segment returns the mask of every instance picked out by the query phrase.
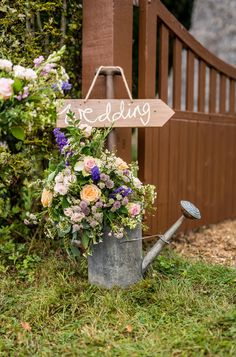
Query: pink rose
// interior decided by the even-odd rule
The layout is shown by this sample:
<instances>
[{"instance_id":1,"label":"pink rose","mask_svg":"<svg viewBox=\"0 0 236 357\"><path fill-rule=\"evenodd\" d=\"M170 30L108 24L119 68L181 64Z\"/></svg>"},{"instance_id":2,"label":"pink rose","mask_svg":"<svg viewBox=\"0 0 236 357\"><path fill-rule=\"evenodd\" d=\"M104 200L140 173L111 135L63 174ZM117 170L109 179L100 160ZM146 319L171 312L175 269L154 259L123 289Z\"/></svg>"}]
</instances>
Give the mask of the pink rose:
<instances>
[{"instance_id":1,"label":"pink rose","mask_svg":"<svg viewBox=\"0 0 236 357\"><path fill-rule=\"evenodd\" d=\"M7 78L0 78L0 97L1 97L5 100L9 99L13 93L12 83L13 85L14 81L11 79Z\"/></svg>"},{"instance_id":2,"label":"pink rose","mask_svg":"<svg viewBox=\"0 0 236 357\"><path fill-rule=\"evenodd\" d=\"M96 166L97 166L95 159L91 157L88 157L84 159L84 168L86 172L91 172L91 169Z\"/></svg>"},{"instance_id":3,"label":"pink rose","mask_svg":"<svg viewBox=\"0 0 236 357\"><path fill-rule=\"evenodd\" d=\"M127 206L128 209L128 213L132 216L136 216L140 213L141 209L140 205L136 203L129 203Z\"/></svg>"}]
</instances>

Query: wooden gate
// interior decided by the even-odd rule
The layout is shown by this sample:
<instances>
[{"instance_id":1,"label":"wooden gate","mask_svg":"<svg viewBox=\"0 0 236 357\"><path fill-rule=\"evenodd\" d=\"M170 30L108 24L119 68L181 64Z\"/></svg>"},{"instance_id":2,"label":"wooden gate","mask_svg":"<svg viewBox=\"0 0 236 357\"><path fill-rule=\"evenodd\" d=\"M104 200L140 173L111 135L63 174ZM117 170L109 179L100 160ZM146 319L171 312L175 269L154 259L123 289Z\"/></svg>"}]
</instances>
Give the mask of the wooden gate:
<instances>
[{"instance_id":1,"label":"wooden gate","mask_svg":"<svg viewBox=\"0 0 236 357\"><path fill-rule=\"evenodd\" d=\"M236 178L236 139L235 92L236 68L225 63L211 53L192 37L158 0L139 0L139 69L138 88L139 98L153 98L157 96L169 104L177 113L163 128L147 129L138 129L138 158L140 169L140 176L143 181L156 184L158 192L158 214L150 219L151 232L163 232L179 215L179 199L190 200L200 208L203 217L199 225L213 223L227 218L236 217L236 192L234 185ZM132 0L120 0L105 1L85 0L84 5L83 36L83 92L85 93L97 67L101 65L118 65L123 67L131 86L132 80L132 40L133 4ZM131 131L127 129L118 129L118 152L125 160L130 160L131 144ZM104 97L104 83L102 79L93 97ZM116 98L127 95L118 78ZM194 222L185 224L184 230L192 228L197 224ZM155 79L158 68L158 80Z\"/></svg>"}]
</instances>

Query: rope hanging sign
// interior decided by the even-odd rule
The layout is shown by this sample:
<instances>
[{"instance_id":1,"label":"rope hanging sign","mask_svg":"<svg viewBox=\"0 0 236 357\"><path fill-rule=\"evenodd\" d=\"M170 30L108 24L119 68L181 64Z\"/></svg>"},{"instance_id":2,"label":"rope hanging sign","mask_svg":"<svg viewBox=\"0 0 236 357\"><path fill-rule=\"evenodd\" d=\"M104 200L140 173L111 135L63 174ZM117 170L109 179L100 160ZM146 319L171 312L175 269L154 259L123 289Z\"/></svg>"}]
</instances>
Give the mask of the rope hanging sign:
<instances>
[{"instance_id":1,"label":"rope hanging sign","mask_svg":"<svg viewBox=\"0 0 236 357\"><path fill-rule=\"evenodd\" d=\"M133 99L127 82L122 67L114 67L121 75L129 97L129 99L88 99L93 89L97 79L101 71L110 67L100 66L92 82L85 99L74 99L64 100L64 104L58 111L58 116L57 127L67 127L68 112L71 110L82 123L95 127L107 127L112 125L115 127L161 127L173 116L174 112L169 106L159 99Z\"/></svg>"}]
</instances>

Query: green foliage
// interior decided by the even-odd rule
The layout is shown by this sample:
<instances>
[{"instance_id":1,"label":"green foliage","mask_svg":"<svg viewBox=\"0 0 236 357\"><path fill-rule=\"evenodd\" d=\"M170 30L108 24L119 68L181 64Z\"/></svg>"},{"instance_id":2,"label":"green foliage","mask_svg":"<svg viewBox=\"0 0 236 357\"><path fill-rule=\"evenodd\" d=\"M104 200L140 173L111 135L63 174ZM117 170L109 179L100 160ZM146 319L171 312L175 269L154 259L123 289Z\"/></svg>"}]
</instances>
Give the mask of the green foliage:
<instances>
[{"instance_id":1,"label":"green foliage","mask_svg":"<svg viewBox=\"0 0 236 357\"><path fill-rule=\"evenodd\" d=\"M81 27L82 19L82 9L79 1L75 0L54 0L46 1L36 0L32 1L20 0L16 1L8 0L2 0L0 8L0 29L1 33L0 40L0 58L7 58L11 60L15 63L21 61L20 65L32 66L33 59L41 55L46 56L53 51L57 51L65 44L67 48L63 61L65 67L73 85L73 95L77 97L80 95L81 85L81 51L82 31Z\"/></svg>"},{"instance_id":2,"label":"green foliage","mask_svg":"<svg viewBox=\"0 0 236 357\"><path fill-rule=\"evenodd\" d=\"M186 357L221 356L234 357L236 353L235 339L236 335L236 315L235 310L236 288L235 280L236 270L221 266L205 264L201 262L191 263L168 251L149 271L145 279L129 289L117 289L106 290L88 285L86 267L84 260L79 267L59 253L45 256L41 261L35 264L33 282L19 278L16 270L2 274L0 281L0 299L1 303L0 326L0 350L2 356L61 356L132 357L177 356Z\"/></svg>"}]
</instances>

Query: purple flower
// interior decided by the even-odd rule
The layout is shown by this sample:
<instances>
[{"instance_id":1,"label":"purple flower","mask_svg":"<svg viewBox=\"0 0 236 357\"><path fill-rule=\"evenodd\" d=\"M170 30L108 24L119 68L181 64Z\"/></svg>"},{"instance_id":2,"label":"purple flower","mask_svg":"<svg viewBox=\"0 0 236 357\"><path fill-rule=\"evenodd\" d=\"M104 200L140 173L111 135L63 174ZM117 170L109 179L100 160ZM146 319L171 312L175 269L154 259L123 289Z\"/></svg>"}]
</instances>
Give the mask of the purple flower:
<instances>
[{"instance_id":1,"label":"purple flower","mask_svg":"<svg viewBox=\"0 0 236 357\"><path fill-rule=\"evenodd\" d=\"M106 186L109 190L110 189L114 187L114 182L112 180L108 180L107 182L106 180Z\"/></svg>"},{"instance_id":2,"label":"purple flower","mask_svg":"<svg viewBox=\"0 0 236 357\"><path fill-rule=\"evenodd\" d=\"M51 85L52 89L57 92L58 91L59 91L58 85L55 83Z\"/></svg>"},{"instance_id":3,"label":"purple flower","mask_svg":"<svg viewBox=\"0 0 236 357\"><path fill-rule=\"evenodd\" d=\"M33 62L34 62L35 67L37 67L44 61L44 57L42 55L37 58L35 58Z\"/></svg>"},{"instance_id":4,"label":"purple flower","mask_svg":"<svg viewBox=\"0 0 236 357\"><path fill-rule=\"evenodd\" d=\"M108 180L108 176L106 174L102 173L101 172L100 179L103 181L107 181Z\"/></svg>"},{"instance_id":5,"label":"purple flower","mask_svg":"<svg viewBox=\"0 0 236 357\"><path fill-rule=\"evenodd\" d=\"M28 97L29 95L29 89L26 85L23 89L22 99L23 98L24 99Z\"/></svg>"},{"instance_id":6,"label":"purple flower","mask_svg":"<svg viewBox=\"0 0 236 357\"><path fill-rule=\"evenodd\" d=\"M42 68L41 75L45 75L49 74L56 65L53 63L48 63Z\"/></svg>"},{"instance_id":7,"label":"purple flower","mask_svg":"<svg viewBox=\"0 0 236 357\"><path fill-rule=\"evenodd\" d=\"M131 194L132 193L132 189L128 187L124 187L122 186L118 188L113 191L110 196L113 198L116 198L116 195L119 194L123 197L125 197Z\"/></svg>"},{"instance_id":8,"label":"purple flower","mask_svg":"<svg viewBox=\"0 0 236 357\"><path fill-rule=\"evenodd\" d=\"M119 201L115 201L113 205L113 206L116 210L120 208L121 205Z\"/></svg>"},{"instance_id":9,"label":"purple flower","mask_svg":"<svg viewBox=\"0 0 236 357\"><path fill-rule=\"evenodd\" d=\"M91 174L93 182L95 182L95 183L99 181L100 179L100 172L98 167L96 166L94 166L91 170Z\"/></svg>"},{"instance_id":10,"label":"purple flower","mask_svg":"<svg viewBox=\"0 0 236 357\"><path fill-rule=\"evenodd\" d=\"M83 201L81 201L80 204L81 209L84 210L86 209L88 205L87 206L87 202Z\"/></svg>"},{"instance_id":11,"label":"purple flower","mask_svg":"<svg viewBox=\"0 0 236 357\"><path fill-rule=\"evenodd\" d=\"M72 84L68 83L70 82L65 82L65 80L62 84L61 89L64 91L68 91L72 88Z\"/></svg>"},{"instance_id":12,"label":"purple flower","mask_svg":"<svg viewBox=\"0 0 236 357\"><path fill-rule=\"evenodd\" d=\"M68 140L64 134L64 133L61 132L59 128L55 128L53 131L55 137L61 153L63 149L66 145L68 145Z\"/></svg>"}]
</instances>

